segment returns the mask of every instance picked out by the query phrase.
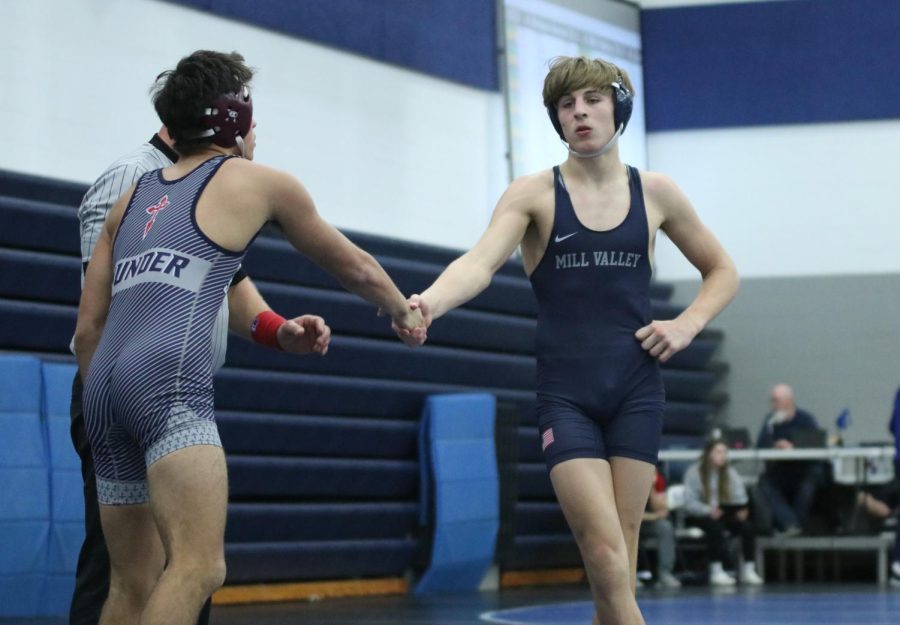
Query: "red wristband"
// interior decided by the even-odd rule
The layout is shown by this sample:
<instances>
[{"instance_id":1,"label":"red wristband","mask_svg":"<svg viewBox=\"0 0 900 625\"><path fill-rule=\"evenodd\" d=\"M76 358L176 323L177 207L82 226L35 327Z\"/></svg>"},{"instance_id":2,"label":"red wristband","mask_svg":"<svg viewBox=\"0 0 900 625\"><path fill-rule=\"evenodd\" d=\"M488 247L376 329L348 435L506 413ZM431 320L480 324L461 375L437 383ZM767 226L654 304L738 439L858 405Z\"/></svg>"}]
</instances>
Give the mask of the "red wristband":
<instances>
[{"instance_id":1,"label":"red wristband","mask_svg":"<svg viewBox=\"0 0 900 625\"><path fill-rule=\"evenodd\" d=\"M286 320L272 310L262 312L255 317L250 327L251 335L254 341L261 344L275 349L282 350L277 338L277 331Z\"/></svg>"}]
</instances>

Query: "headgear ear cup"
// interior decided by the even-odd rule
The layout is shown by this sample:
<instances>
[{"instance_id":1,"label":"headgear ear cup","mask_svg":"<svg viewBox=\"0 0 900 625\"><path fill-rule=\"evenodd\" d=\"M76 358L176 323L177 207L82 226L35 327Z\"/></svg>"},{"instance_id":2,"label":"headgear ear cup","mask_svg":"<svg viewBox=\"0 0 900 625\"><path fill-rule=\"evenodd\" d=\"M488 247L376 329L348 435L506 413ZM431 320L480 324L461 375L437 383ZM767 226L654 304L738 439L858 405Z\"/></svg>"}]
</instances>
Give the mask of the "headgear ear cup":
<instances>
[{"instance_id":1,"label":"headgear ear cup","mask_svg":"<svg viewBox=\"0 0 900 625\"><path fill-rule=\"evenodd\" d=\"M621 127L623 133L633 112L633 97L631 93L625 85L623 79L619 75L619 81L611 83L614 94L614 123L617 130Z\"/></svg>"},{"instance_id":2,"label":"headgear ear cup","mask_svg":"<svg viewBox=\"0 0 900 625\"><path fill-rule=\"evenodd\" d=\"M239 93L225 94L220 95L205 112L204 123L208 129L205 135L211 137L214 144L227 148L236 146L238 137L243 138L248 134L252 126L252 117L253 109L252 100L248 88L244 87Z\"/></svg>"},{"instance_id":3,"label":"headgear ear cup","mask_svg":"<svg viewBox=\"0 0 900 625\"><path fill-rule=\"evenodd\" d=\"M555 105L551 105L547 107L548 115L550 119L552 125L560 137L565 143L566 140L559 119L558 115L558 111Z\"/></svg>"}]
</instances>

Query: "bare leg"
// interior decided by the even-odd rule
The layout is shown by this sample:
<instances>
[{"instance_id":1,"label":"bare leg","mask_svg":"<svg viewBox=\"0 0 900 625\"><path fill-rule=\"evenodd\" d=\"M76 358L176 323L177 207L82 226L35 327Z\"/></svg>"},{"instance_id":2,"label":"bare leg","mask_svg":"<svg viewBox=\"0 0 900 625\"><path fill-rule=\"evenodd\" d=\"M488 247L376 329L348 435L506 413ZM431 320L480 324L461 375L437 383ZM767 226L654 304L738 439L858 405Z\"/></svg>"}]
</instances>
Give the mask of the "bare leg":
<instances>
[{"instance_id":1,"label":"bare leg","mask_svg":"<svg viewBox=\"0 0 900 625\"><path fill-rule=\"evenodd\" d=\"M167 564L147 603L140 621L141 625L194 625L205 600L223 583L225 576L224 547L224 533L227 503L227 471L222 448L208 445L198 445L181 449L163 457L148 469L151 506L167 556Z\"/></svg>"},{"instance_id":2,"label":"bare leg","mask_svg":"<svg viewBox=\"0 0 900 625\"><path fill-rule=\"evenodd\" d=\"M106 543L110 558L110 583L109 592L100 615L99 625L111 625L125 623L138 623L143 609L163 569L165 560L163 548L149 504L117 506L100 505L100 516Z\"/></svg>"},{"instance_id":3,"label":"bare leg","mask_svg":"<svg viewBox=\"0 0 900 625\"><path fill-rule=\"evenodd\" d=\"M620 520L611 467L606 460L581 458L562 462L551 470L550 476L558 499L581 552L596 607L595 623L601 622L605 625L644 625L633 591L633 566L629 561L629 550ZM646 504L653 466L648 464L649 470L645 482L647 487L641 507ZM623 479L623 489L634 489L633 483L626 486ZM624 501L630 502L633 496L627 496Z\"/></svg>"},{"instance_id":4,"label":"bare leg","mask_svg":"<svg viewBox=\"0 0 900 625\"><path fill-rule=\"evenodd\" d=\"M640 525L653 482L654 474L654 466L646 462L624 457L614 457L610 459L616 505L628 553L631 577L632 591L635 590Z\"/></svg>"}]
</instances>

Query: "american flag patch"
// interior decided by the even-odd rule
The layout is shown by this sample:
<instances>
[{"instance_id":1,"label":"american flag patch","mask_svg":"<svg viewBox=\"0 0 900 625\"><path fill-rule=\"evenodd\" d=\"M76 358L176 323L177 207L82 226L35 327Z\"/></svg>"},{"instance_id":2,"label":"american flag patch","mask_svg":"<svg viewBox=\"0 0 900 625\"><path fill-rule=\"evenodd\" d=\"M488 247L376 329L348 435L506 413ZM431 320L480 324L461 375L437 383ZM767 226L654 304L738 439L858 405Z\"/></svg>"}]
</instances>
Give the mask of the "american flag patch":
<instances>
[{"instance_id":1,"label":"american flag patch","mask_svg":"<svg viewBox=\"0 0 900 625\"><path fill-rule=\"evenodd\" d=\"M546 450L547 447L554 442L554 437L552 428L549 428L543 432L542 437L542 451Z\"/></svg>"}]
</instances>

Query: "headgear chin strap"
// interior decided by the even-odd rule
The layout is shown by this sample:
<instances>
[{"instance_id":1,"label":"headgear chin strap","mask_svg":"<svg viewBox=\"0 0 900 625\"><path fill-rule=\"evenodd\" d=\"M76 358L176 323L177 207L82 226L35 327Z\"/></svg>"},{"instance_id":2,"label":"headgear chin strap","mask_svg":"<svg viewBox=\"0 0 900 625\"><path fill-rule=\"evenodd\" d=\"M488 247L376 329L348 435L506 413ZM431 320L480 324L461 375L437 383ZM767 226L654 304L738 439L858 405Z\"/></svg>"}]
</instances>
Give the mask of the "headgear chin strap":
<instances>
[{"instance_id":1,"label":"headgear chin strap","mask_svg":"<svg viewBox=\"0 0 900 625\"><path fill-rule=\"evenodd\" d=\"M597 151L588 153L584 152L579 152L571 148L568 144L563 141L570 154L579 158L595 158L604 154L610 150L615 144L623 131L623 127L621 125L606 144Z\"/></svg>"},{"instance_id":2,"label":"headgear chin strap","mask_svg":"<svg viewBox=\"0 0 900 625\"><path fill-rule=\"evenodd\" d=\"M244 85L238 93L220 95L213 101L212 105L204 110L203 125L206 129L198 137L211 137L213 143L221 147L228 148L238 146L240 153L244 155L244 140L252 126L252 116L253 110L252 99L248 88Z\"/></svg>"},{"instance_id":3,"label":"headgear chin strap","mask_svg":"<svg viewBox=\"0 0 900 625\"><path fill-rule=\"evenodd\" d=\"M633 95L624 83L624 79L620 75L617 81L610 84L613 94L613 119L616 132L606 145L598 151L591 153L582 153L572 150L568 145L559 119L557 107L553 104L547 107L548 115L554 128L571 153L577 157L592 158L603 154L610 150L620 135L624 132L633 111Z\"/></svg>"}]
</instances>

